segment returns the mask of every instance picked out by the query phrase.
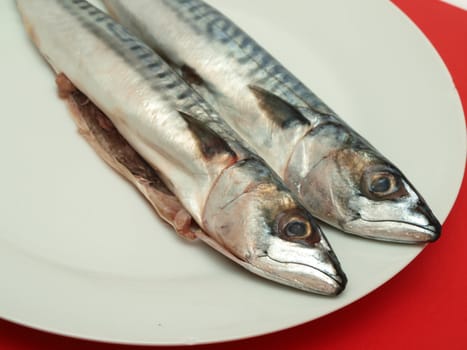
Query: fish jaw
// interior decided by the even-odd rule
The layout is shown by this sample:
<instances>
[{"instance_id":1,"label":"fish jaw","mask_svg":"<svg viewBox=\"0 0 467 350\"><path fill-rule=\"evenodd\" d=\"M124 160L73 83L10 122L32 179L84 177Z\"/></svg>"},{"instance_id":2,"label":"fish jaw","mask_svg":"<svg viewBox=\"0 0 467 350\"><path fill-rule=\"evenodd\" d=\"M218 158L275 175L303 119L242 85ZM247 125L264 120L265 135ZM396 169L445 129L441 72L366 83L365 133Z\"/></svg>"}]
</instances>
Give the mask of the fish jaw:
<instances>
[{"instance_id":1,"label":"fish jaw","mask_svg":"<svg viewBox=\"0 0 467 350\"><path fill-rule=\"evenodd\" d=\"M253 268L262 271L263 275L267 275L272 271L269 278L281 283L289 284L296 288L306 291L324 295L334 296L339 294L344 290L347 283L347 278L327 241L324 237L312 247L303 245L299 243L286 243L275 237L272 238L268 248L263 255L259 254L249 260Z\"/></svg>"},{"instance_id":2,"label":"fish jaw","mask_svg":"<svg viewBox=\"0 0 467 350\"><path fill-rule=\"evenodd\" d=\"M416 244L419 243L430 243L435 241L440 237L441 231L441 227L439 224L437 227L429 226L426 227L418 226L403 222L391 221L381 221L377 222L361 219L357 219L344 225L345 229L349 232L367 232L367 234L361 234L362 237L391 242L400 243ZM368 228L370 226L370 231Z\"/></svg>"},{"instance_id":3,"label":"fish jaw","mask_svg":"<svg viewBox=\"0 0 467 350\"><path fill-rule=\"evenodd\" d=\"M307 262L297 262L288 257L283 261L269 253L259 252L255 255L249 255L245 257L239 257L208 235L203 231L198 231L196 235L200 239L213 248L247 270L259 276L284 285L289 286L307 292L328 296L336 296L340 294L344 291L347 284L347 278L333 252L326 256L322 264L328 268L325 272L313 266L317 263L310 258L306 258ZM333 265L334 269L328 267ZM286 253L290 253L289 249Z\"/></svg>"},{"instance_id":4,"label":"fish jaw","mask_svg":"<svg viewBox=\"0 0 467 350\"><path fill-rule=\"evenodd\" d=\"M371 203L367 198L361 197L352 198L354 202L361 202L357 205L361 208L358 217L353 220L343 223L344 229L349 232L358 232L365 237L385 241L389 241L401 243L428 243L436 241L440 237L441 231L441 225L423 199L407 181L402 182L407 191L407 195L397 202L391 202L389 205L384 203Z\"/></svg>"},{"instance_id":5,"label":"fish jaw","mask_svg":"<svg viewBox=\"0 0 467 350\"><path fill-rule=\"evenodd\" d=\"M254 159L248 159L225 170L212 192L206 205L205 216L212 218L204 223L209 236L202 239L222 253L252 272L268 279L306 291L327 295L337 295L344 289L347 280L333 251L321 230L312 217L295 199L293 195L277 180L275 174ZM240 213L244 213L243 217L240 221Z\"/></svg>"},{"instance_id":6,"label":"fish jaw","mask_svg":"<svg viewBox=\"0 0 467 350\"><path fill-rule=\"evenodd\" d=\"M317 269L309 265L274 259L268 256L258 256L255 261L249 261L250 267L247 267L250 271L276 282L294 287L301 290L318 294L330 296L337 296L344 290L347 283L347 279L344 273L338 272L334 274L330 274ZM269 273L269 271L274 271L274 273ZM281 270L281 273L276 272Z\"/></svg>"}]
</instances>

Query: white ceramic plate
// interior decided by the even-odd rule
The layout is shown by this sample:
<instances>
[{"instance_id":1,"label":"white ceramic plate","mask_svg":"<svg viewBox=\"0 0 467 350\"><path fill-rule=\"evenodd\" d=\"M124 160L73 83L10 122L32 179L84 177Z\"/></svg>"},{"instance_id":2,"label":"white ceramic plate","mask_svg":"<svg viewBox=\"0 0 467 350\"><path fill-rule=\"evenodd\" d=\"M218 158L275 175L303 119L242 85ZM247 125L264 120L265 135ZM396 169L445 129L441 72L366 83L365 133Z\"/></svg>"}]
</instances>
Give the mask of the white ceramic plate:
<instances>
[{"instance_id":1,"label":"white ceramic plate","mask_svg":"<svg viewBox=\"0 0 467 350\"><path fill-rule=\"evenodd\" d=\"M330 229L325 229L350 279L347 290L337 298L321 297L301 292L260 279L231 263L201 243L191 244L184 242L162 224L137 192L106 166L80 137L63 103L57 99L52 74L26 39L12 1L1 1L0 7L2 126L0 130L0 157L2 164L0 187L0 316L30 326L66 335L115 342L146 344L177 344L213 342L257 335L303 323L338 309L367 294L400 271L421 251L422 247L388 244L350 237ZM256 38L358 130L401 167L428 201L439 218L445 220L460 186L465 161L465 124L458 96L446 68L427 40L395 6L386 1L321 1L211 0L213 4L230 16Z\"/></svg>"}]
</instances>

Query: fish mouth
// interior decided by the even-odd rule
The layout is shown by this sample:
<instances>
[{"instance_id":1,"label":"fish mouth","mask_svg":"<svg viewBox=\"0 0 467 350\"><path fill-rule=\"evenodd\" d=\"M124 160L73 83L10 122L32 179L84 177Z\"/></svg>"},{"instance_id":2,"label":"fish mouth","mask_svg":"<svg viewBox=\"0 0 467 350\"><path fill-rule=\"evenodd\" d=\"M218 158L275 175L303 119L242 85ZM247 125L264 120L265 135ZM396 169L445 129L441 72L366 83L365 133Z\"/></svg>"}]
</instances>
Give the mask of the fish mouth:
<instances>
[{"instance_id":1,"label":"fish mouth","mask_svg":"<svg viewBox=\"0 0 467 350\"><path fill-rule=\"evenodd\" d=\"M347 278L344 272L339 267L335 268L336 272L334 273L324 271L318 268L304 263L281 260L266 254L257 257L251 262L257 273L262 275L267 278L286 285L305 291L328 296L337 296L345 289L347 282Z\"/></svg>"},{"instance_id":2,"label":"fish mouth","mask_svg":"<svg viewBox=\"0 0 467 350\"><path fill-rule=\"evenodd\" d=\"M409 222L398 220L372 220L359 217L347 225L345 225L345 229L351 230L357 234L364 237L378 240L399 243L413 244L430 243L435 241L440 237L441 231L441 225L436 219L425 225L416 224ZM358 232L365 232L363 234Z\"/></svg>"},{"instance_id":3,"label":"fish mouth","mask_svg":"<svg viewBox=\"0 0 467 350\"><path fill-rule=\"evenodd\" d=\"M257 275L284 285L296 288L304 291L327 296L337 296L345 289L347 282L347 278L335 256L332 254L326 254L330 262L321 262L321 265L331 271L327 272L303 262L292 262L271 257L267 251L257 255L255 254L250 255L246 258L241 258L202 232L200 232L199 238L247 270Z\"/></svg>"}]
</instances>

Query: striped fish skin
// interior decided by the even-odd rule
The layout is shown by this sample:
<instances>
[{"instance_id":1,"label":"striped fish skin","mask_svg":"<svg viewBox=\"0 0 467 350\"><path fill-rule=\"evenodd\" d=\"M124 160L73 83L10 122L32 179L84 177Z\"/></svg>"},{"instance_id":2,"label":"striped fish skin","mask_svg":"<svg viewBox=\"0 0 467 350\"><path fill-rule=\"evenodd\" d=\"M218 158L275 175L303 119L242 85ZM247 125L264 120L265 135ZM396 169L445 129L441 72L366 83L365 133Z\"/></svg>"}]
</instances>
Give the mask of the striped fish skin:
<instances>
[{"instance_id":1,"label":"striped fish skin","mask_svg":"<svg viewBox=\"0 0 467 350\"><path fill-rule=\"evenodd\" d=\"M182 72L189 72L187 79L204 98L209 101L236 132L282 177L284 181L299 197L314 216L346 232L373 239L405 243L422 243L435 241L440 236L441 226L425 201L398 168L377 151L371 144L353 130L314 94L251 38L222 14L201 0L103 0L110 13L155 50L170 59L172 65Z\"/></svg>"},{"instance_id":2,"label":"striped fish skin","mask_svg":"<svg viewBox=\"0 0 467 350\"><path fill-rule=\"evenodd\" d=\"M204 241L247 269L261 276L307 291L328 295L338 295L346 286L346 278L332 249L311 215L304 209L272 170L258 157L246 148L232 131L197 93L192 90L159 56L109 17L84 0L17 0L18 8L28 34L43 56L59 76L64 76L108 117L121 135L156 172L167 187L178 199L202 230L196 234Z\"/></svg>"}]
</instances>

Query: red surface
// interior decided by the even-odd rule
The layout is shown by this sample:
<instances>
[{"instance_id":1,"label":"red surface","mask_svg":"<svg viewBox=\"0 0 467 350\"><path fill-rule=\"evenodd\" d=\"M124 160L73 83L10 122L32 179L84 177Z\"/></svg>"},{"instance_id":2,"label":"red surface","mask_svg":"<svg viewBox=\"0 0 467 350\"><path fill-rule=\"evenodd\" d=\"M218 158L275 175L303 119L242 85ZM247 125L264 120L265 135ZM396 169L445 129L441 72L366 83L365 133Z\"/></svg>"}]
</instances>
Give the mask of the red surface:
<instances>
[{"instance_id":1,"label":"red surface","mask_svg":"<svg viewBox=\"0 0 467 350\"><path fill-rule=\"evenodd\" d=\"M394 349L467 349L467 263L465 259L467 251L467 222L464 218L467 208L467 180L464 179L460 195L443 228L442 238L434 244L429 246L402 272L370 295L347 307L315 321L287 330L268 335L240 341L204 346L196 346L192 349L225 350L242 348L267 349ZM467 110L467 12L435 0L393 0L397 5L418 25L437 49L451 72L463 102L464 110ZM0 320L0 349L24 350L29 349L84 349L124 350L141 349L140 347L110 345L77 340L45 333ZM185 347L151 347L149 349L180 349Z\"/></svg>"}]
</instances>

